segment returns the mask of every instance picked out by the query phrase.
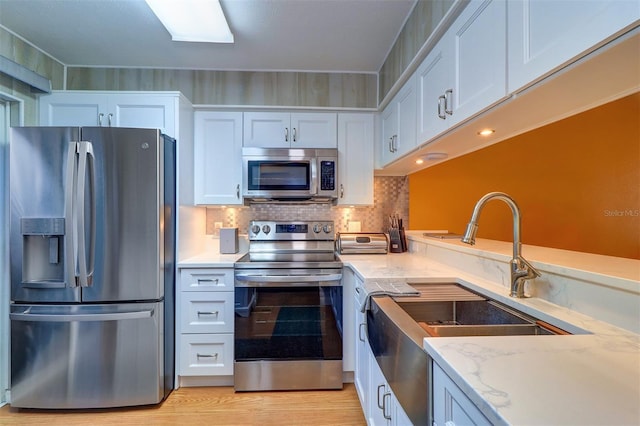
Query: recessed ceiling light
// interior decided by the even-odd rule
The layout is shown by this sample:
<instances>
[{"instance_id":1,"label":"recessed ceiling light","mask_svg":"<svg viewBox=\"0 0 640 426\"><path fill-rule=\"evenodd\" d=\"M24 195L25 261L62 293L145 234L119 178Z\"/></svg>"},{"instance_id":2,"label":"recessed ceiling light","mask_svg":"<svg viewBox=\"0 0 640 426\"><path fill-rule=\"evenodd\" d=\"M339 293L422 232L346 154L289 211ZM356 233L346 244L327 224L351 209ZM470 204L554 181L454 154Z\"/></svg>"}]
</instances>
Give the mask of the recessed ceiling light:
<instances>
[{"instance_id":1,"label":"recessed ceiling light","mask_svg":"<svg viewBox=\"0 0 640 426\"><path fill-rule=\"evenodd\" d=\"M171 35L173 41L198 42L221 43L233 43L234 39L221 7L219 0L145 0L149 6Z\"/></svg>"},{"instance_id":2,"label":"recessed ceiling light","mask_svg":"<svg viewBox=\"0 0 640 426\"><path fill-rule=\"evenodd\" d=\"M480 131L477 134L481 136L489 136L496 132L495 131L494 129L484 129Z\"/></svg>"},{"instance_id":3,"label":"recessed ceiling light","mask_svg":"<svg viewBox=\"0 0 640 426\"><path fill-rule=\"evenodd\" d=\"M446 159L448 156L448 154L444 152L430 152L416 159L415 163L419 165L424 163L426 161L432 161Z\"/></svg>"}]
</instances>

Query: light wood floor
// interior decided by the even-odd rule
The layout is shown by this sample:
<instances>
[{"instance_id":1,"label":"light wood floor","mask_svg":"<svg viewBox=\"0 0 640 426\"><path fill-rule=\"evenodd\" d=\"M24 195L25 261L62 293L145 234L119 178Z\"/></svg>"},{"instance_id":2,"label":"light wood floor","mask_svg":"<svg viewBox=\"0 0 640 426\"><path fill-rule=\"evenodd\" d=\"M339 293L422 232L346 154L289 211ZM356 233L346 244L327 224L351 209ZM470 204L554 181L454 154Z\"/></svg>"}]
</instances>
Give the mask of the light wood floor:
<instances>
[{"instance_id":1,"label":"light wood floor","mask_svg":"<svg viewBox=\"0 0 640 426\"><path fill-rule=\"evenodd\" d=\"M189 426L212 425L296 425L333 426L366 425L355 389L354 384L345 384L343 390L272 392L251 392L235 393L232 387L197 387L181 388L173 392L166 401L159 406L122 409L90 411L64 411L24 410L14 409L7 406L0 408L0 425L182 425Z\"/></svg>"}]
</instances>

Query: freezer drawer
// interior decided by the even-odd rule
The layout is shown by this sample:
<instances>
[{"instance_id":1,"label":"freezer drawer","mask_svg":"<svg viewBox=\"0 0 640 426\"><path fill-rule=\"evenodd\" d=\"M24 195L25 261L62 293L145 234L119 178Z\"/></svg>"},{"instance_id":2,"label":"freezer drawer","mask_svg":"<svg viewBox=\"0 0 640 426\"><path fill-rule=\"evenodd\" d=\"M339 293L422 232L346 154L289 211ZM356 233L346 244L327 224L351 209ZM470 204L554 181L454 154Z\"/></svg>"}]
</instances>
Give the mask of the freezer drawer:
<instances>
[{"instance_id":1,"label":"freezer drawer","mask_svg":"<svg viewBox=\"0 0 640 426\"><path fill-rule=\"evenodd\" d=\"M10 314L11 324L11 403L12 407L51 409L98 408L152 404L160 402L165 395L163 325L164 317L163 302L108 305L48 305L12 305Z\"/></svg>"}]
</instances>

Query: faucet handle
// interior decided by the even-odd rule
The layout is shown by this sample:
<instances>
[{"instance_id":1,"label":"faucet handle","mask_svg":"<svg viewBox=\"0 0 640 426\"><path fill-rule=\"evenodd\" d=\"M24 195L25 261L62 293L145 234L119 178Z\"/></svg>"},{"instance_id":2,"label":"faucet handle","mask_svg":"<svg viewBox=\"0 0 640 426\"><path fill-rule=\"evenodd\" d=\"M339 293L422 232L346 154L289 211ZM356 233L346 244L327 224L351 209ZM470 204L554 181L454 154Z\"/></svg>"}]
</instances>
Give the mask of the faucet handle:
<instances>
[{"instance_id":1,"label":"faucet handle","mask_svg":"<svg viewBox=\"0 0 640 426\"><path fill-rule=\"evenodd\" d=\"M520 257L522 256L518 257L518 263L519 263L518 267L521 271L526 273L525 278L528 279L532 279L540 276L540 272L534 267L526 260L522 257Z\"/></svg>"}]
</instances>

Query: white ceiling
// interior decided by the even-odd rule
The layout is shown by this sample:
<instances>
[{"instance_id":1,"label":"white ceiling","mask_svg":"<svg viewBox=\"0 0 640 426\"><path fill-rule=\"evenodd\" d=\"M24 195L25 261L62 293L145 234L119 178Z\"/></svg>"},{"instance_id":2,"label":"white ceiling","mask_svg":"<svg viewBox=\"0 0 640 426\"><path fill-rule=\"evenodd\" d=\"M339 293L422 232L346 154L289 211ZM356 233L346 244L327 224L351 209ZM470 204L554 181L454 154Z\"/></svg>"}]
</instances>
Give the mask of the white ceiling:
<instances>
[{"instance_id":1,"label":"white ceiling","mask_svg":"<svg viewBox=\"0 0 640 426\"><path fill-rule=\"evenodd\" d=\"M38 47L63 63L72 66L113 67L140 67L227 70L286 70L340 72L378 72L416 0L220 0L235 38L235 44L216 44L173 42L168 33L143 0L0 0L0 24Z\"/></svg>"}]
</instances>

